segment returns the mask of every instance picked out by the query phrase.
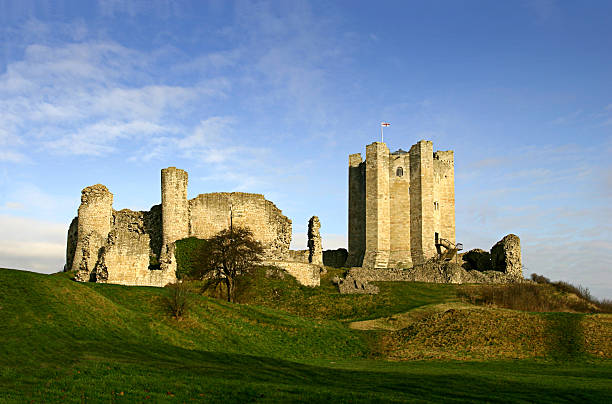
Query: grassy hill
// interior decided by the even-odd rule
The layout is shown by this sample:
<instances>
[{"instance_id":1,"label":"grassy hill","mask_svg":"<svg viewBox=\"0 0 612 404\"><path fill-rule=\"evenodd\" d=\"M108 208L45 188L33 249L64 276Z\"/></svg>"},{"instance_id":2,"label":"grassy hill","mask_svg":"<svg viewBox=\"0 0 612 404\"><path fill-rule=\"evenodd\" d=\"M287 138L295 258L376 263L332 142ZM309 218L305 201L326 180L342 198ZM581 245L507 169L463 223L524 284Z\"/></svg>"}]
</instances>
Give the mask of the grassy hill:
<instances>
[{"instance_id":1,"label":"grassy hill","mask_svg":"<svg viewBox=\"0 0 612 404\"><path fill-rule=\"evenodd\" d=\"M479 308L460 301L455 286L411 283L380 283L381 293L375 296L339 295L329 281L330 273L318 290L299 286L292 278L268 277L260 272L253 287L244 289L238 305L193 293L190 314L183 320L172 319L163 304L168 289L73 283L68 274L44 275L0 268L0 402L131 402L138 401L200 402L291 401L389 402L490 401L574 401L609 402L612 398L612 364L609 345L610 315L526 313L502 309ZM519 323L534 328L522 316L540 320L545 330L573 332L552 339L558 345L543 345L540 355L487 355L488 351L499 353L506 340L517 340L520 347L539 337L528 334L525 341L499 333L488 346L486 336L510 324L514 330ZM515 323L499 313L508 313ZM550 347L561 353L553 356Z\"/></svg>"}]
</instances>

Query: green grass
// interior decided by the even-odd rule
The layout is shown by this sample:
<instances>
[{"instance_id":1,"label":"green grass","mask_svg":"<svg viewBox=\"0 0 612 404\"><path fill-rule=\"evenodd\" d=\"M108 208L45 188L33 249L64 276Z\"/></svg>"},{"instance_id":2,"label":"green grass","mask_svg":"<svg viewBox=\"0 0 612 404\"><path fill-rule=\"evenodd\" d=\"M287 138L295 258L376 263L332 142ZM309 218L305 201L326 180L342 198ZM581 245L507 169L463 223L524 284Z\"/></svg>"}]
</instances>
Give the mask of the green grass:
<instances>
[{"instance_id":1,"label":"green grass","mask_svg":"<svg viewBox=\"0 0 612 404\"><path fill-rule=\"evenodd\" d=\"M396 313L405 312L422 306L458 300L456 290L456 285L448 284L389 282L377 282L380 288L380 293L376 295L343 295L339 293L337 288L332 282L332 278L337 275L342 275L343 270L328 268L328 273L321 277L321 287L314 288L300 285L293 277L287 276L283 279L274 278L265 276L265 269L257 272L248 289L244 291L239 300L244 303L262 305L310 318L339 320L344 322L365 320L388 316Z\"/></svg>"},{"instance_id":2,"label":"green grass","mask_svg":"<svg viewBox=\"0 0 612 404\"><path fill-rule=\"evenodd\" d=\"M324 285L320 290L295 288L289 280L273 280L270 287L282 288L299 300L291 303L289 295L267 305L230 304L198 295L193 295L193 309L186 319L179 321L170 318L163 305L166 289L75 283L66 274L48 275L0 269L0 402L237 402L259 401L264 402L294 401L313 402L407 402L513 401L534 402L609 402L612 398L612 363L608 360L581 359L572 361L496 361L492 362L420 361L395 362L372 359L368 343L377 334L349 329L345 322L352 319L365 319L382 316L441 301L455 299L452 287L412 284L381 284L381 297L353 296L335 296L332 286ZM295 315L303 304L307 305L309 316ZM325 309L316 306L336 303L337 308ZM572 339L574 334L570 332L558 339Z\"/></svg>"}]
</instances>

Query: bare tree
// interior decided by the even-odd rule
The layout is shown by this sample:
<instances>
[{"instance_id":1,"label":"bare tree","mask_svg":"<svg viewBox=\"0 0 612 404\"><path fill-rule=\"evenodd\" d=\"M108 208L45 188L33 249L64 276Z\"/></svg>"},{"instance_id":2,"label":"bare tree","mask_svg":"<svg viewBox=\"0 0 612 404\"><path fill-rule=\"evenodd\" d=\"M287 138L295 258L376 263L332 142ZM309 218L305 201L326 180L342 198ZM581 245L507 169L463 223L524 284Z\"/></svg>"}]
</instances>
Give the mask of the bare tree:
<instances>
[{"instance_id":1,"label":"bare tree","mask_svg":"<svg viewBox=\"0 0 612 404\"><path fill-rule=\"evenodd\" d=\"M252 273L257 263L261 261L260 257L263 251L261 244L253 238L253 234L250 229L246 228L231 226L230 229L223 230L209 240L203 245L203 250L199 252L200 264L190 276L202 279L207 279L211 285L225 284L227 292L227 302L233 302L235 298L236 281L238 276L246 276Z\"/></svg>"}]
</instances>

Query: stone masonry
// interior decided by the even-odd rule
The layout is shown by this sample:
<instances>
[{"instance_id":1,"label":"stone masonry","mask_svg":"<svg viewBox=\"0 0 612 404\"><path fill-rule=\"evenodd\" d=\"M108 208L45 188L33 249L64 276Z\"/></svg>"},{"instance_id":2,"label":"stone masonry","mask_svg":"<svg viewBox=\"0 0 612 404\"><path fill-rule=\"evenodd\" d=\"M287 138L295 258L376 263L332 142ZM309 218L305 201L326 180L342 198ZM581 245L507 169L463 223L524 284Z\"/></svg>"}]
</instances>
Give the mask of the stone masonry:
<instances>
[{"instance_id":1,"label":"stone masonry","mask_svg":"<svg viewBox=\"0 0 612 404\"><path fill-rule=\"evenodd\" d=\"M321 225L318 216L314 216L309 220L308 229L308 237L309 259L309 263L319 265L323 265L323 255L320 231Z\"/></svg>"},{"instance_id":2,"label":"stone masonry","mask_svg":"<svg viewBox=\"0 0 612 404\"><path fill-rule=\"evenodd\" d=\"M503 272L514 278L523 278L521 256L520 241L519 237L513 234L509 234L493 246L491 250L491 261L493 270Z\"/></svg>"},{"instance_id":3,"label":"stone masonry","mask_svg":"<svg viewBox=\"0 0 612 404\"><path fill-rule=\"evenodd\" d=\"M239 193L222 193L202 194L191 200L187 199L188 175L186 171L170 167L161 171L161 205L156 205L148 211L113 210L113 195L104 185L98 184L83 189L77 218L72 221L68 231L66 269L76 271L75 280L128 285L153 286L163 286L176 281L175 241L189 237L208 238L231 225L251 228L255 238L264 245L264 260L275 261L288 261L292 223L274 204L259 194ZM296 268L293 272L305 272L299 276L310 284L318 283L319 267ZM313 259L322 261L320 236L313 226L313 234L317 235L319 241L314 241Z\"/></svg>"},{"instance_id":4,"label":"stone masonry","mask_svg":"<svg viewBox=\"0 0 612 404\"><path fill-rule=\"evenodd\" d=\"M362 160L361 154L349 155L349 217L347 266L370 268L405 268L420 264L436 256L436 240L443 238L455 244L454 158L452 151L433 151L433 142L421 140L407 151L401 150L391 153L384 142L374 142L366 147L366 161Z\"/></svg>"}]
</instances>

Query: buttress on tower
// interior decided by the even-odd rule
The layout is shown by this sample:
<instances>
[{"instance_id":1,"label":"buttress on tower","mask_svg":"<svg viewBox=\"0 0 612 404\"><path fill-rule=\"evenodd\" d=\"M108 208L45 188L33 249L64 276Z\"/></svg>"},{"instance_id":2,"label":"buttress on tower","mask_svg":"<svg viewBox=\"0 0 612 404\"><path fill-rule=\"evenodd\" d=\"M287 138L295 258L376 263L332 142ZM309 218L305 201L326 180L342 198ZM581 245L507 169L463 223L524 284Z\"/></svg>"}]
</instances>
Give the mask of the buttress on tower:
<instances>
[{"instance_id":1,"label":"buttress on tower","mask_svg":"<svg viewBox=\"0 0 612 404\"><path fill-rule=\"evenodd\" d=\"M364 162L360 153L349 155L348 243L349 251L347 266L370 268L405 268L420 264L436 255L436 243L438 239L445 239L455 244L454 151L433 151L432 141L421 140L410 148L408 152L401 149L391 153L384 142L375 142L366 146L366 158Z\"/></svg>"}]
</instances>

